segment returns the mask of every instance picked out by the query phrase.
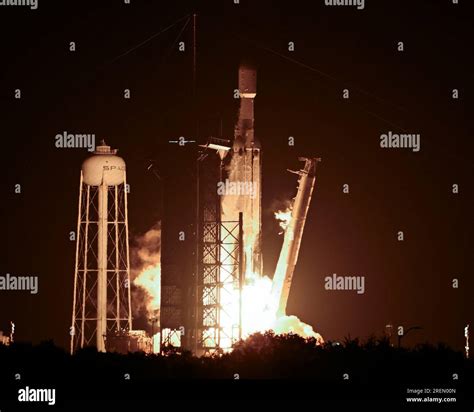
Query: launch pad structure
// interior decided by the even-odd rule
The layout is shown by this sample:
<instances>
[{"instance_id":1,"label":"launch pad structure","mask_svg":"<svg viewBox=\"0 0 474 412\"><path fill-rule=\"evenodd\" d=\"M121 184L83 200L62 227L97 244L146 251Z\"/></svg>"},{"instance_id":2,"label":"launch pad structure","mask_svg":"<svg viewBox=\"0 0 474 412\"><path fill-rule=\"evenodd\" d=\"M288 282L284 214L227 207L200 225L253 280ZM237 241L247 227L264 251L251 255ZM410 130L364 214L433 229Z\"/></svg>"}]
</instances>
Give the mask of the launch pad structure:
<instances>
[{"instance_id":1,"label":"launch pad structure","mask_svg":"<svg viewBox=\"0 0 474 412\"><path fill-rule=\"evenodd\" d=\"M243 239L243 218L240 212L238 220L230 221L223 221L221 217L221 200L217 192L217 183L222 180L223 170L223 154L229 149L227 141L221 139L211 138L198 157L196 165L197 186L196 184L197 199L196 218L197 222L196 241L196 267L193 299L194 307L192 313L193 324L192 344L193 352L198 355L211 354L230 347L242 337L242 322L222 322L226 319L232 319L234 307L230 307L228 297L232 295L236 289L239 290L239 314L242 309L242 302L241 295L244 281L243 276Z\"/></svg>"},{"instance_id":2,"label":"launch pad structure","mask_svg":"<svg viewBox=\"0 0 474 412\"><path fill-rule=\"evenodd\" d=\"M258 277L262 275L261 230L261 168L260 145L254 134L254 99L256 95L256 70L248 64L242 64L239 68L238 82L240 103L238 120L235 127L233 143L224 139L210 138L197 159L196 175L197 179L196 220L196 257L195 284L193 296L194 311L192 317L194 324L192 339L193 353L202 354L231 349L233 345L243 337L243 289L247 276ZM253 196L246 193L234 194L218 193L217 186L225 180L238 185L244 184L251 189Z\"/></svg>"},{"instance_id":3,"label":"launch pad structure","mask_svg":"<svg viewBox=\"0 0 474 412\"><path fill-rule=\"evenodd\" d=\"M196 165L197 186L196 239L196 268L194 274L192 350L197 355L229 350L249 329L243 316L243 311L259 310L252 301L243 301L244 289L247 284L257 281L263 276L261 235L262 229L261 218L262 200L261 146L254 133L254 99L256 95L256 70L247 64L239 66L239 85L240 105L238 119L234 131L234 139L232 143L228 140L212 138L202 147ZM321 159L311 158L299 158L306 163L300 171L292 172L299 176L297 193L292 203L291 219L288 225L273 280L269 305L278 317L286 316L286 306L297 261L303 232L315 182L316 163ZM252 193L222 194L216 189L224 180L242 187L252 187Z\"/></svg>"},{"instance_id":4,"label":"launch pad structure","mask_svg":"<svg viewBox=\"0 0 474 412\"><path fill-rule=\"evenodd\" d=\"M252 317L259 318L262 308L258 306L260 295L246 299L246 287L262 281L262 199L261 146L254 133L254 99L256 95L256 69L246 64L239 67L239 85L240 105L233 140L211 137L199 149L196 161L196 202L194 232L194 268L186 272L183 265L160 261L159 294L160 309L150 318L152 338L144 331L132 329L127 199L125 162L103 142L82 165L79 200L71 339L71 353L85 346L94 346L100 351L112 350L126 352L130 350L161 351L178 346L190 350L197 356L229 352L237 342L251 333L261 329L260 320L256 326ZM304 228L315 182L316 158L300 158L306 165L295 173L299 176L297 194L292 203L291 216L272 283L272 289L265 298L275 318L286 316L286 307ZM223 193L218 190L224 181L231 187L251 188L249 193Z\"/></svg>"}]
</instances>

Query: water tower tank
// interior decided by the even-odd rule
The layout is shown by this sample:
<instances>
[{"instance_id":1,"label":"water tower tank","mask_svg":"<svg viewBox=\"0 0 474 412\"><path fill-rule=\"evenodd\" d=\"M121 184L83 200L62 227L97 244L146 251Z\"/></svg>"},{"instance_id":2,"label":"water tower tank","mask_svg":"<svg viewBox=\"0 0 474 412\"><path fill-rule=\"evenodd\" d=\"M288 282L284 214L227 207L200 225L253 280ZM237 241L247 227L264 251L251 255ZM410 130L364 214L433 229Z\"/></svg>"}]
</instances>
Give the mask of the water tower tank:
<instances>
[{"instance_id":1,"label":"water tower tank","mask_svg":"<svg viewBox=\"0 0 474 412\"><path fill-rule=\"evenodd\" d=\"M116 155L117 150L111 150L110 146L107 146L103 140L97 148L93 155L85 160L82 165L83 180L85 184L92 186L99 186L103 184L110 186L115 186L124 183L125 172L126 166L125 161L120 157Z\"/></svg>"}]
</instances>

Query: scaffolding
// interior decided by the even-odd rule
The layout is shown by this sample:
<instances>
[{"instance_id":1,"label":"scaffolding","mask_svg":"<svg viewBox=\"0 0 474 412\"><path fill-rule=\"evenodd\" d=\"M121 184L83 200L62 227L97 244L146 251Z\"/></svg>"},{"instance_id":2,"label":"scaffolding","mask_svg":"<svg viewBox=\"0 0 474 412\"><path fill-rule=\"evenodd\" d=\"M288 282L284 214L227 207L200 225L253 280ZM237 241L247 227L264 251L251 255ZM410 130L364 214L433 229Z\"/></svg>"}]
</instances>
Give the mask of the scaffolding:
<instances>
[{"instance_id":1,"label":"scaffolding","mask_svg":"<svg viewBox=\"0 0 474 412\"><path fill-rule=\"evenodd\" d=\"M193 348L196 355L220 353L229 349L242 337L242 303L243 269L242 260L243 256L242 229L243 224L241 213L238 221L221 221L221 200L217 192L217 183L222 180L223 169L222 152L225 141L217 141L213 139L214 148L210 143L200 154L197 161L196 264L194 294L194 313ZM221 156L217 156L215 146L218 145Z\"/></svg>"},{"instance_id":2,"label":"scaffolding","mask_svg":"<svg viewBox=\"0 0 474 412\"><path fill-rule=\"evenodd\" d=\"M95 186L86 184L81 173L77 238L72 323L70 331L71 339L70 349L71 353L80 348L88 346L96 346L98 350L105 351L107 338L124 334L132 329L131 308L128 237L127 200L125 177L123 184L110 186L106 184Z\"/></svg>"}]
</instances>

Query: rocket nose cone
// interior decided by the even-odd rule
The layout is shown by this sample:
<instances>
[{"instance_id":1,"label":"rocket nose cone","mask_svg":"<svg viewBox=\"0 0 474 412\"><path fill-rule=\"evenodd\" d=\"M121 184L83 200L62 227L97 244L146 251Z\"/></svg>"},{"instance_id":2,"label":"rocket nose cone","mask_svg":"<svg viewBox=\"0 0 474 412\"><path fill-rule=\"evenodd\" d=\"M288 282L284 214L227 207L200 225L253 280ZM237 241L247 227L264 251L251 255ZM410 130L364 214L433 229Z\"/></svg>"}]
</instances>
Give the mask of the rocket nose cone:
<instances>
[{"instance_id":1,"label":"rocket nose cone","mask_svg":"<svg viewBox=\"0 0 474 412\"><path fill-rule=\"evenodd\" d=\"M240 69L244 69L256 71L256 66L252 60L248 59L243 59L240 61L239 68Z\"/></svg>"},{"instance_id":2,"label":"rocket nose cone","mask_svg":"<svg viewBox=\"0 0 474 412\"><path fill-rule=\"evenodd\" d=\"M245 63L240 65L239 70L239 89L241 96L246 97L255 97L256 91L256 70L254 66Z\"/></svg>"}]
</instances>

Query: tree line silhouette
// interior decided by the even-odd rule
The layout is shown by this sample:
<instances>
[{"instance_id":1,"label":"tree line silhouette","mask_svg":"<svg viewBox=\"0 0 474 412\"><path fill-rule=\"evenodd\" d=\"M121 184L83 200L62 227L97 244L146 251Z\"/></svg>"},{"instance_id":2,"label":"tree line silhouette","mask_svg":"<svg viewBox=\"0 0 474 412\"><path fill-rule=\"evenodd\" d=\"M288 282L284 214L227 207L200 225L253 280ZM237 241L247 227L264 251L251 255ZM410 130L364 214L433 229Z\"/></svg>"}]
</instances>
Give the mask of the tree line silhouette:
<instances>
[{"instance_id":1,"label":"tree line silhouette","mask_svg":"<svg viewBox=\"0 0 474 412\"><path fill-rule=\"evenodd\" d=\"M128 379L135 384L139 383L148 384L152 382L188 382L180 387L184 390L190 387L189 381L221 380L225 381L250 380L293 382L311 382L311 388L327 388L331 385L354 385L370 387L397 388L395 393L398 397L407 385L443 385L447 387L459 387L458 393L464 387L474 387L474 361L465 358L463 352L456 351L443 344L434 345L424 344L411 348L398 347L391 345L388 339L372 337L363 342L358 339L347 338L342 342L327 342L319 347L314 339L306 339L294 334L276 335L271 332L254 334L236 344L232 352L200 357L193 356L191 352L171 347L163 354L127 353L100 353L94 348L84 348L71 355L50 341L35 345L27 343L15 343L9 346L0 345L0 385L15 385L15 376L23 382L51 385L67 384L69 389L76 383L91 388L103 385L121 385ZM274 388L283 388L282 384Z\"/></svg>"}]
</instances>

